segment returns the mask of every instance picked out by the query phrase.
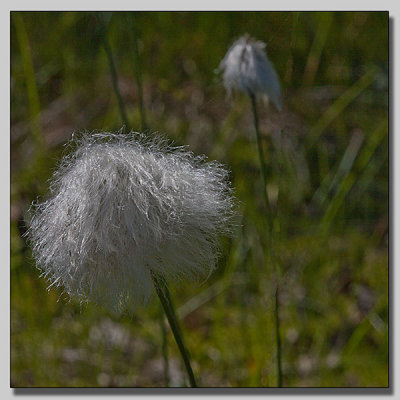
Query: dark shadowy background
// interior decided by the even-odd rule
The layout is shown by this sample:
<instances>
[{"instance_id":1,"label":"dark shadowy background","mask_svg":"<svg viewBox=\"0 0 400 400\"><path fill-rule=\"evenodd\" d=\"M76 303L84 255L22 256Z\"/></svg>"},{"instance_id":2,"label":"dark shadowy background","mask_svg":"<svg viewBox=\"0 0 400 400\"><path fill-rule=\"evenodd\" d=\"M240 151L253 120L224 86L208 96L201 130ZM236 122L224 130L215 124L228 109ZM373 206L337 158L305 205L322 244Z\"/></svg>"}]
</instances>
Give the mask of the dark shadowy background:
<instances>
[{"instance_id":1,"label":"dark shadowy background","mask_svg":"<svg viewBox=\"0 0 400 400\"><path fill-rule=\"evenodd\" d=\"M175 144L188 144L196 154L202 153L227 165L243 211L243 225L234 241L225 241L219 268L208 281L199 285L183 284L171 288L199 384L206 387L271 386L277 385L273 309L273 272L265 262L266 229L257 150L249 100L244 96L227 97L216 70L231 43L245 32L267 43L267 52L277 71L282 85L284 108L280 115L272 105L258 104L269 175L268 192L272 206L278 215L276 249L282 271L280 303L284 387L383 387L388 385L388 12L126 12L103 14L118 76L118 81L131 129L142 130L137 80L138 67L134 43L137 38L148 131L165 133ZM46 292L47 282L39 276L23 236L30 202L47 198L48 181L73 131L116 131L123 126L104 48L100 39L98 14L81 12L12 12L11 17L11 386L19 387L165 386L157 301L130 317L117 318L98 307L66 300L58 291ZM169 386L187 386L186 376L173 337L169 332Z\"/></svg>"}]
</instances>

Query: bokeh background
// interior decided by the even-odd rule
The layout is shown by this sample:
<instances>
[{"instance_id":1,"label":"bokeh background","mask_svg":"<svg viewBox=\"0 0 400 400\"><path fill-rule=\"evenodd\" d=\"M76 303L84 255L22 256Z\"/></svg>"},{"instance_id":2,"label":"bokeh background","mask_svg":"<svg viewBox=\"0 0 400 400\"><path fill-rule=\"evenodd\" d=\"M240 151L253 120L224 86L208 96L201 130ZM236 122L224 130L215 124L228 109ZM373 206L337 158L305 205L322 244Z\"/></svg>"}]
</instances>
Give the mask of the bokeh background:
<instances>
[{"instance_id":1,"label":"bokeh background","mask_svg":"<svg viewBox=\"0 0 400 400\"><path fill-rule=\"evenodd\" d=\"M259 162L249 99L241 95L227 96L216 70L231 43L245 32L267 43L267 52L281 79L284 106L281 114L271 105L259 103L260 123L268 170L268 196L278 217L276 246L281 272L280 303L283 385L293 387L386 387L388 381L388 12L146 12L101 14L81 12L11 12L11 386L30 387L165 386L158 305L156 301L133 316L117 318L98 307L67 300L58 290L47 291L47 282L39 276L24 238L30 203L47 197L49 180L74 131L118 131L123 125L106 55L99 32L101 23L105 24L129 125L133 129L164 133L178 145L189 145L196 154L202 153L227 165L243 214L242 225L233 241L223 240L224 253L217 270L206 283L170 286L200 386L227 387L273 386L277 385L274 328L274 278L265 257L266 231ZM184 386L189 384L172 335L168 332L169 386ZM138 76L142 82L146 125L141 118Z\"/></svg>"}]
</instances>

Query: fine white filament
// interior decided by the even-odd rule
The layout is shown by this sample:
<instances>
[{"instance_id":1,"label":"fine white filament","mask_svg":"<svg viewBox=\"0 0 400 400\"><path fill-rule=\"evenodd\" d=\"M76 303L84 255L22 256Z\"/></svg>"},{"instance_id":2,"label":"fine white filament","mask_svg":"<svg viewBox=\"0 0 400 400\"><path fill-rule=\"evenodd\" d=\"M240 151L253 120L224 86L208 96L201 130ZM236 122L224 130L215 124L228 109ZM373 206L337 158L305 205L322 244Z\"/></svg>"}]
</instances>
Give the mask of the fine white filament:
<instances>
[{"instance_id":1,"label":"fine white filament","mask_svg":"<svg viewBox=\"0 0 400 400\"><path fill-rule=\"evenodd\" d=\"M252 39L248 34L236 40L229 49L224 58L220 63L219 70L223 72L223 81L225 87L229 93L234 89L241 91L249 95L266 95L275 105L280 112L282 108L280 86L278 76L266 55L265 50L266 45L263 42Z\"/></svg>"},{"instance_id":2,"label":"fine white filament","mask_svg":"<svg viewBox=\"0 0 400 400\"><path fill-rule=\"evenodd\" d=\"M73 139L71 145L76 147L76 151L64 158L51 183L52 197L42 204L33 206L30 227L28 232L37 266L53 286L62 287L69 296L76 296L83 302L91 300L117 313L148 303L153 291L150 270L154 271L167 280L191 279L196 280L209 274L214 268L218 254L219 236L232 234L235 207L227 171L218 162L205 162L205 157L195 156L184 148L173 148L162 138L145 139L140 133L102 133L83 136L79 139Z\"/></svg>"}]
</instances>

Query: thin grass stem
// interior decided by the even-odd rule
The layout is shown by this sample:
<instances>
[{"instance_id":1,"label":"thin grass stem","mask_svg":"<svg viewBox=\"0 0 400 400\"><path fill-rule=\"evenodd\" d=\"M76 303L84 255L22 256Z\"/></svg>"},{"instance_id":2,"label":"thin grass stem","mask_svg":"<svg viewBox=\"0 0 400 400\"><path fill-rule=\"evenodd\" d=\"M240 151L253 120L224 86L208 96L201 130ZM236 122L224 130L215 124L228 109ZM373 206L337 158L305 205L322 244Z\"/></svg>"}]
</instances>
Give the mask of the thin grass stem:
<instances>
[{"instance_id":1,"label":"thin grass stem","mask_svg":"<svg viewBox=\"0 0 400 400\"><path fill-rule=\"evenodd\" d=\"M261 137L259 129L259 123L256 99L255 95L251 93L250 96L254 118L254 122L257 140L257 144L261 169L263 180L263 191L267 210L266 217L268 228L268 253L270 261L274 269L276 282L275 303L275 307L274 311L275 317L275 328L277 364L278 387L282 387L281 349L281 342L279 316L279 293L278 289L279 283L279 273L274 254L273 243L273 233L274 229L273 224L273 219L267 191L267 168L265 162L264 154Z\"/></svg>"},{"instance_id":2,"label":"thin grass stem","mask_svg":"<svg viewBox=\"0 0 400 400\"><path fill-rule=\"evenodd\" d=\"M319 23L316 34L314 36L314 40L308 56L303 78L303 85L313 85L317 71L320 64L321 57L333 20L333 14L329 12L324 12L320 14Z\"/></svg>"},{"instance_id":3,"label":"thin grass stem","mask_svg":"<svg viewBox=\"0 0 400 400\"><path fill-rule=\"evenodd\" d=\"M143 93L142 76L141 71L139 51L137 34L134 13L131 14L132 24L133 38L134 50L133 55L134 53L134 58L135 74L138 92L139 106L141 118L141 130L147 130L146 116L143 97Z\"/></svg>"},{"instance_id":4,"label":"thin grass stem","mask_svg":"<svg viewBox=\"0 0 400 400\"><path fill-rule=\"evenodd\" d=\"M254 94L250 94L250 98L251 100L254 119L255 131L256 131L257 145L261 170L263 181L263 193L267 210L266 216L269 232L269 236L271 235L272 231L271 206L270 205L267 190L267 167L266 167L264 154L261 137L259 129L259 122L257 108L256 99Z\"/></svg>"},{"instance_id":5,"label":"thin grass stem","mask_svg":"<svg viewBox=\"0 0 400 400\"><path fill-rule=\"evenodd\" d=\"M325 235L329 233L329 230L340 208L343 204L346 197L359 178L360 174L364 171L381 142L387 137L387 124L384 120L369 137L359 154L351 169L349 169L343 177L340 183L337 184L338 187L334 195L329 203L323 216L321 222L319 229L319 235Z\"/></svg>"},{"instance_id":6,"label":"thin grass stem","mask_svg":"<svg viewBox=\"0 0 400 400\"><path fill-rule=\"evenodd\" d=\"M102 42L104 48L106 53L111 75L113 86L113 88L117 98L119 110L122 120L125 126L128 131L130 130L130 126L125 108L125 105L122 98L118 83L118 77L112 53L111 47L108 40L105 26L103 26L100 33Z\"/></svg>"},{"instance_id":7,"label":"thin grass stem","mask_svg":"<svg viewBox=\"0 0 400 400\"><path fill-rule=\"evenodd\" d=\"M277 359L278 381L278 387L282 387L282 380L281 351L281 342L280 329L279 308L279 284L277 281L277 285L275 293L275 324L277 348Z\"/></svg>"},{"instance_id":8,"label":"thin grass stem","mask_svg":"<svg viewBox=\"0 0 400 400\"><path fill-rule=\"evenodd\" d=\"M159 318L160 326L162 341L162 351L163 363L164 379L164 383L165 387L169 387L169 362L168 349L167 332L165 320L165 317L162 305L160 303L160 309Z\"/></svg>"},{"instance_id":9,"label":"thin grass stem","mask_svg":"<svg viewBox=\"0 0 400 400\"><path fill-rule=\"evenodd\" d=\"M362 77L342 94L341 96L337 98L312 128L309 132L305 141L305 147L307 151L313 148L317 143L321 135L331 122L340 115L345 108L363 92L366 88L372 84L376 76L377 67L370 67Z\"/></svg>"},{"instance_id":10,"label":"thin grass stem","mask_svg":"<svg viewBox=\"0 0 400 400\"><path fill-rule=\"evenodd\" d=\"M17 39L19 44L25 81L27 90L29 106L30 120L32 132L32 135L35 145L36 154L39 159L43 154L43 148L44 142L40 122L40 101L36 82L34 69L31 51L29 43L28 33L27 33L23 17L21 13L17 12L13 14L13 21L15 26Z\"/></svg>"},{"instance_id":11,"label":"thin grass stem","mask_svg":"<svg viewBox=\"0 0 400 400\"><path fill-rule=\"evenodd\" d=\"M151 274L154 286L168 320L173 334L183 360L189 379L191 387L197 387L196 381L191 366L188 353L183 340L183 336L178 323L167 285L163 279L158 277L157 274L152 271Z\"/></svg>"}]
</instances>

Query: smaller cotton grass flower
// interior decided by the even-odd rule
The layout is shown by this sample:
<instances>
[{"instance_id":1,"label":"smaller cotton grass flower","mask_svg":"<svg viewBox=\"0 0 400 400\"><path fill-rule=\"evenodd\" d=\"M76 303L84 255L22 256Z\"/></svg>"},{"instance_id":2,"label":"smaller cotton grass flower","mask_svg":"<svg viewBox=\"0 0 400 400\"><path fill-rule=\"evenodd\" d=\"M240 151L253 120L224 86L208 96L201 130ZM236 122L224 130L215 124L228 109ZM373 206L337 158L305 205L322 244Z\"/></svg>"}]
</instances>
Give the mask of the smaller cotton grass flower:
<instances>
[{"instance_id":1,"label":"smaller cotton grass flower","mask_svg":"<svg viewBox=\"0 0 400 400\"><path fill-rule=\"evenodd\" d=\"M226 54L219 67L219 71L222 71L224 86L230 94L233 88L251 96L264 95L272 101L280 112L282 108L280 86L278 76L266 55L265 50L266 44L260 41L256 41L246 34L233 43Z\"/></svg>"},{"instance_id":2,"label":"smaller cotton grass flower","mask_svg":"<svg viewBox=\"0 0 400 400\"><path fill-rule=\"evenodd\" d=\"M125 134L102 133L90 135L86 134L79 139L73 139L71 145L77 147L75 152L64 158L59 168L55 173L51 185L52 197L42 204L33 207L30 228L28 232L37 266L55 286L62 287L70 297L76 296L82 301L91 300L117 313L132 309L136 306L146 304L153 292L151 272L155 272L165 280L194 279L207 276L214 269L218 253L220 234L232 235L235 207L227 171L217 162L205 162L205 157L195 156L184 148L173 148L164 140L158 137L149 140L137 133Z\"/></svg>"}]
</instances>

